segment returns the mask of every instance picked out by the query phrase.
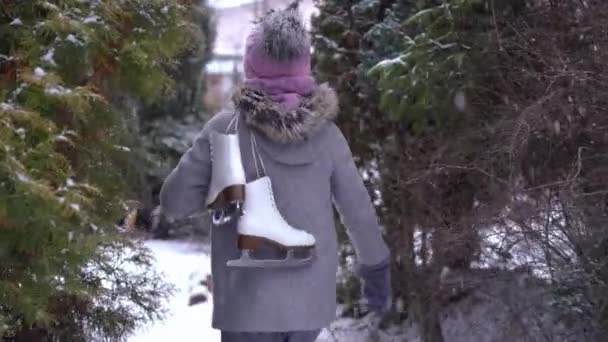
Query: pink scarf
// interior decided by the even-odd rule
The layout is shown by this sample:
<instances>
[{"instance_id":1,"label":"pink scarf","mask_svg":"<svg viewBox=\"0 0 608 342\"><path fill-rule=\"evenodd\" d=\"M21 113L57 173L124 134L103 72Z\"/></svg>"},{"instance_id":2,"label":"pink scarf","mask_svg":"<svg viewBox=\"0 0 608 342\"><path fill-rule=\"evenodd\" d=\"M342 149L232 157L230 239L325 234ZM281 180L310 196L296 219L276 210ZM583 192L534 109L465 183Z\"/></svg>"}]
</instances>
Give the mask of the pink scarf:
<instances>
[{"instance_id":1,"label":"pink scarf","mask_svg":"<svg viewBox=\"0 0 608 342\"><path fill-rule=\"evenodd\" d=\"M267 95L276 103L284 109L289 110L297 108L301 102L302 98L310 96L313 92L315 87L315 80L310 76L284 76L286 77L264 78L257 78L247 79L243 82L245 87L262 92Z\"/></svg>"},{"instance_id":2,"label":"pink scarf","mask_svg":"<svg viewBox=\"0 0 608 342\"><path fill-rule=\"evenodd\" d=\"M290 110L294 109L298 107L303 97L309 96L313 93L315 86L315 82L311 74L311 56L309 52L305 53L298 57L285 61L279 61L268 56L263 49L264 40L259 30L253 30L251 34L247 37L246 48L246 52L244 58L244 65L245 77L244 86L264 93L270 97L274 102L279 104L283 109ZM305 51L310 51L310 41L307 39L301 43L306 45Z\"/></svg>"}]
</instances>

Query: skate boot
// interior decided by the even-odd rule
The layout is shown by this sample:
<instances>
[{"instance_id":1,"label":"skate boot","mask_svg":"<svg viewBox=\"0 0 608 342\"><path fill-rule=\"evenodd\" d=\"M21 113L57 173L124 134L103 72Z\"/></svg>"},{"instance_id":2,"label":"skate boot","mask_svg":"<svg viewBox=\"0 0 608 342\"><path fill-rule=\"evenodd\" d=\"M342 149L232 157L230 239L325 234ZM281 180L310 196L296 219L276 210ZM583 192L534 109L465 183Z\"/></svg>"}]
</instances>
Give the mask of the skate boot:
<instances>
[{"instance_id":1,"label":"skate boot","mask_svg":"<svg viewBox=\"0 0 608 342\"><path fill-rule=\"evenodd\" d=\"M225 224L241 216L243 212L242 208L245 197L245 187L246 181L245 172L242 163L238 135L236 134L223 134L212 132L210 138L212 165L212 174L206 204L210 211L213 224L217 226Z\"/></svg>"},{"instance_id":2,"label":"skate boot","mask_svg":"<svg viewBox=\"0 0 608 342\"><path fill-rule=\"evenodd\" d=\"M315 240L314 236L302 230L297 229L288 224L278 210L275 202L270 178L265 176L245 185L247 196L244 205L244 215L239 219L237 227L238 233L238 246L241 251L241 259L227 262L228 267L262 268L307 266L312 262L315 256L314 252ZM252 256L251 252L256 250L262 242L267 242L287 252L286 258L274 260L256 259ZM306 256L302 258L296 257L296 252L303 252Z\"/></svg>"}]
</instances>

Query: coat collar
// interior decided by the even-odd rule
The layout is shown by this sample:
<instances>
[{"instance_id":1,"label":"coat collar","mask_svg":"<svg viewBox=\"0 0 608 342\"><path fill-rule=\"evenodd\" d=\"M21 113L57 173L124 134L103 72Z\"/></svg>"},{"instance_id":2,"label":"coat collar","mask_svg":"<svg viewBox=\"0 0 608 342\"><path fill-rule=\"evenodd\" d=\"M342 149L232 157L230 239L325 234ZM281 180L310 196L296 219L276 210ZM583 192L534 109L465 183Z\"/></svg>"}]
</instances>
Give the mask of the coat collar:
<instances>
[{"instance_id":1,"label":"coat collar","mask_svg":"<svg viewBox=\"0 0 608 342\"><path fill-rule=\"evenodd\" d=\"M335 120L338 110L338 102L336 92L325 83L316 87L312 95L303 99L299 106L292 110L286 110L281 108L262 92L246 87L241 88L233 95L233 101L237 110L244 119L245 123L259 130L268 138L276 142L287 143L305 140L328 122Z\"/></svg>"}]
</instances>

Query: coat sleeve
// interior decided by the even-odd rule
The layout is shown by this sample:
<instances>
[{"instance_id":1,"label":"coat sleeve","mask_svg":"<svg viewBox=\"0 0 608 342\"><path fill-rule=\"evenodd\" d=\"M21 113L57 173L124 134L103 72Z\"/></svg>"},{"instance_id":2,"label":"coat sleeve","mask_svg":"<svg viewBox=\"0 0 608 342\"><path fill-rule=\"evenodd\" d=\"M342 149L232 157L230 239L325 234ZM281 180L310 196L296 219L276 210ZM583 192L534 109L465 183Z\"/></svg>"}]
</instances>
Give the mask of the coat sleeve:
<instances>
[{"instance_id":1,"label":"coat sleeve","mask_svg":"<svg viewBox=\"0 0 608 342\"><path fill-rule=\"evenodd\" d=\"M209 186L211 175L211 164L209 134L210 129L208 124L197 136L192 146L181 158L177 165L172 171L166 179L161 189L160 196L160 202L163 212L172 219L180 219L188 216L204 208Z\"/></svg>"},{"instance_id":2,"label":"coat sleeve","mask_svg":"<svg viewBox=\"0 0 608 342\"><path fill-rule=\"evenodd\" d=\"M350 239L353 244L359 260L359 264L368 266L381 264L387 261L389 257L389 252L380 230L376 213L362 178L354 162L350 148L342 133L335 126L333 156L334 167L331 178L331 184L334 203L346 228Z\"/></svg>"}]
</instances>

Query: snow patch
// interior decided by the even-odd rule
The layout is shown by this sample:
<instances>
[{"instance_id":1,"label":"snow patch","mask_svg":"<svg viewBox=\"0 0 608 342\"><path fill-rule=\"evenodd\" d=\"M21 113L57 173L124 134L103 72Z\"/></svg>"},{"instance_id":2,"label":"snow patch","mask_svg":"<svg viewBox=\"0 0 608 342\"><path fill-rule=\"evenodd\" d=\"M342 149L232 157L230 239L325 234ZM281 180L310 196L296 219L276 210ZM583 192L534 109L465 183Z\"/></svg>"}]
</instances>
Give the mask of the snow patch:
<instances>
[{"instance_id":1,"label":"snow patch","mask_svg":"<svg viewBox=\"0 0 608 342\"><path fill-rule=\"evenodd\" d=\"M45 70L40 67L36 67L34 71L34 73L37 78L41 78L46 76L47 74Z\"/></svg>"},{"instance_id":2,"label":"snow patch","mask_svg":"<svg viewBox=\"0 0 608 342\"><path fill-rule=\"evenodd\" d=\"M15 129L14 131L21 139L25 139L26 134L26 130L25 129L21 127L22 128Z\"/></svg>"},{"instance_id":3,"label":"snow patch","mask_svg":"<svg viewBox=\"0 0 608 342\"><path fill-rule=\"evenodd\" d=\"M426 232L426 237L424 232L417 227L414 232L414 241L415 261L416 265L424 265L432 260L433 254L432 246L430 241L432 240L432 232ZM423 250L425 250L426 255L423 256Z\"/></svg>"},{"instance_id":4,"label":"snow patch","mask_svg":"<svg viewBox=\"0 0 608 342\"><path fill-rule=\"evenodd\" d=\"M26 83L21 83L17 89L13 92L13 96L16 97L20 95L23 90L24 90L27 85Z\"/></svg>"},{"instance_id":5,"label":"snow patch","mask_svg":"<svg viewBox=\"0 0 608 342\"><path fill-rule=\"evenodd\" d=\"M205 274L210 274L210 258L194 244L185 242L171 241L149 241L144 244L152 251L155 257L157 270L163 273L167 281L175 285L177 289L169 305L169 314L167 319L143 328L138 331L135 336L131 337L127 342L161 342L173 340L183 342L196 342L200 341L211 342L217 342L221 341L220 332L211 328L212 304L211 300L194 306L188 306L189 296L190 275L194 272Z\"/></svg>"},{"instance_id":6,"label":"snow patch","mask_svg":"<svg viewBox=\"0 0 608 342\"><path fill-rule=\"evenodd\" d=\"M369 341L380 342L407 341L418 342L418 339L410 339L396 331L397 329L390 329L387 331L381 331L374 327L377 325L377 317L373 317L371 314L360 319L344 318L337 319L327 328L322 330L316 342L371 342Z\"/></svg>"},{"instance_id":7,"label":"snow patch","mask_svg":"<svg viewBox=\"0 0 608 342\"><path fill-rule=\"evenodd\" d=\"M58 86L53 86L46 88L45 92L49 95L53 95L60 96L67 95L72 93L72 90L70 89L65 88L61 86L57 85Z\"/></svg>"},{"instance_id":8,"label":"snow patch","mask_svg":"<svg viewBox=\"0 0 608 342\"><path fill-rule=\"evenodd\" d=\"M66 182L66 186L69 187L74 187L76 184L73 179L69 178L68 178Z\"/></svg>"},{"instance_id":9,"label":"snow patch","mask_svg":"<svg viewBox=\"0 0 608 342\"><path fill-rule=\"evenodd\" d=\"M394 65L405 65L405 63L403 60L403 56L399 56L391 59L382 60L373 67L370 69L374 69L385 68Z\"/></svg>"},{"instance_id":10,"label":"snow patch","mask_svg":"<svg viewBox=\"0 0 608 342\"><path fill-rule=\"evenodd\" d=\"M72 43L76 45L83 45L82 41L81 41L72 34L69 34L66 38L67 41Z\"/></svg>"},{"instance_id":11,"label":"snow patch","mask_svg":"<svg viewBox=\"0 0 608 342\"><path fill-rule=\"evenodd\" d=\"M100 19L100 17L95 15L90 15L90 16L84 19L83 22L85 24L98 23Z\"/></svg>"},{"instance_id":12,"label":"snow patch","mask_svg":"<svg viewBox=\"0 0 608 342\"><path fill-rule=\"evenodd\" d=\"M19 181L23 183L31 183L32 181L32 179L26 175L25 175L21 173L17 172L16 174Z\"/></svg>"},{"instance_id":13,"label":"snow patch","mask_svg":"<svg viewBox=\"0 0 608 342\"><path fill-rule=\"evenodd\" d=\"M376 197L373 201L374 206L379 207L383 204L382 195L381 191L377 189L375 189L373 190Z\"/></svg>"},{"instance_id":14,"label":"snow patch","mask_svg":"<svg viewBox=\"0 0 608 342\"><path fill-rule=\"evenodd\" d=\"M48 1L44 1L42 4L44 7L50 10L57 11L59 11L59 7L58 7L54 4ZM60 12L59 14L61 14Z\"/></svg>"},{"instance_id":15,"label":"snow patch","mask_svg":"<svg viewBox=\"0 0 608 342\"><path fill-rule=\"evenodd\" d=\"M365 170L361 170L363 171L360 171L361 176L364 181L368 181L370 177L369 178L369 173Z\"/></svg>"},{"instance_id":16,"label":"snow patch","mask_svg":"<svg viewBox=\"0 0 608 342\"><path fill-rule=\"evenodd\" d=\"M61 134L55 137L56 142L57 141L61 141L71 143L71 140L69 138L62 134Z\"/></svg>"},{"instance_id":17,"label":"snow patch","mask_svg":"<svg viewBox=\"0 0 608 342\"><path fill-rule=\"evenodd\" d=\"M56 61L55 63L54 56L55 50L54 48L50 48L45 55L41 58L43 62L44 62L53 66L56 66Z\"/></svg>"},{"instance_id":18,"label":"snow patch","mask_svg":"<svg viewBox=\"0 0 608 342\"><path fill-rule=\"evenodd\" d=\"M1 102L0 105L0 110L3 111L10 111L15 110L15 106L13 104L4 102Z\"/></svg>"},{"instance_id":19,"label":"snow patch","mask_svg":"<svg viewBox=\"0 0 608 342\"><path fill-rule=\"evenodd\" d=\"M115 148L118 150L125 152L131 152L131 149L129 147L117 145L114 145L114 149Z\"/></svg>"},{"instance_id":20,"label":"snow patch","mask_svg":"<svg viewBox=\"0 0 608 342\"><path fill-rule=\"evenodd\" d=\"M4 54L0 54L0 60L11 61L15 59L14 56L9 56Z\"/></svg>"},{"instance_id":21,"label":"snow patch","mask_svg":"<svg viewBox=\"0 0 608 342\"><path fill-rule=\"evenodd\" d=\"M23 23L20 18L16 18L8 25L13 26L22 26L23 24Z\"/></svg>"}]
</instances>

